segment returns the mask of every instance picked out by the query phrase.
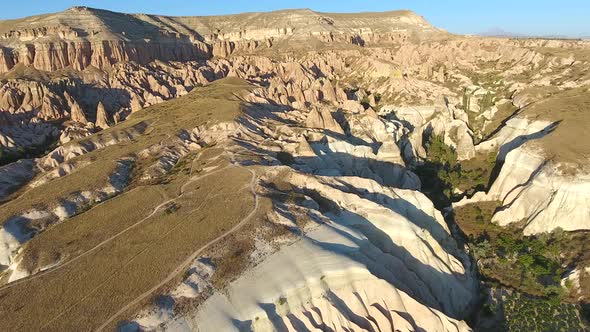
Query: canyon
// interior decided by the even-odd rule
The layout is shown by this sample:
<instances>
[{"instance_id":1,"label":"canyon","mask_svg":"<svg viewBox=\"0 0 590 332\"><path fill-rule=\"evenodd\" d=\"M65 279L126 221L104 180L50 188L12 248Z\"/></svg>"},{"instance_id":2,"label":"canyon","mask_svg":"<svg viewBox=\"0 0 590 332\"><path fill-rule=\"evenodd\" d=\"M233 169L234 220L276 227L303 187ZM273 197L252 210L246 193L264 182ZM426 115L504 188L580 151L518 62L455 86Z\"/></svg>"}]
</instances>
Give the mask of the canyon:
<instances>
[{"instance_id":1,"label":"canyon","mask_svg":"<svg viewBox=\"0 0 590 332\"><path fill-rule=\"evenodd\" d=\"M412 11L346 14L322 13L306 9L221 16L174 17L123 13L75 6L63 12L0 22L0 326L1 330L240 331L478 331L538 329L550 323L567 330L584 330L590 293L590 258L585 253L590 227L590 147L584 140L590 117L590 42L584 40L499 38L455 35L437 28ZM551 319L538 315L521 321L515 308L523 301L550 301ZM520 277L493 272L525 267Z\"/></svg>"}]
</instances>

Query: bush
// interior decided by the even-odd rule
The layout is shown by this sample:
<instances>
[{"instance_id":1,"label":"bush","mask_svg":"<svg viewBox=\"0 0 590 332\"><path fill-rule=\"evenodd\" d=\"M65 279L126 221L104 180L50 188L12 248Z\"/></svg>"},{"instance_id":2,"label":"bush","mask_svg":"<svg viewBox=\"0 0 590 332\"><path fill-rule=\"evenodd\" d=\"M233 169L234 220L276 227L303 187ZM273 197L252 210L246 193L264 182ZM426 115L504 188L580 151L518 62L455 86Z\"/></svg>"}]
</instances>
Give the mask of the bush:
<instances>
[{"instance_id":1,"label":"bush","mask_svg":"<svg viewBox=\"0 0 590 332\"><path fill-rule=\"evenodd\" d=\"M480 101L479 105L480 107L480 111L483 112L487 111L488 110L492 107L493 103L493 96L492 94L488 92Z\"/></svg>"},{"instance_id":2,"label":"bush","mask_svg":"<svg viewBox=\"0 0 590 332\"><path fill-rule=\"evenodd\" d=\"M496 305L495 303L485 303L483 307L484 313L489 316L494 316L497 310Z\"/></svg>"},{"instance_id":3,"label":"bush","mask_svg":"<svg viewBox=\"0 0 590 332\"><path fill-rule=\"evenodd\" d=\"M177 203L173 202L167 206L165 210L166 215L167 214L171 214L174 213L180 209L180 207Z\"/></svg>"},{"instance_id":4,"label":"bush","mask_svg":"<svg viewBox=\"0 0 590 332\"><path fill-rule=\"evenodd\" d=\"M523 255L518 257L518 263L522 265L527 268L531 266L535 261L535 259L531 256L527 254Z\"/></svg>"},{"instance_id":5,"label":"bush","mask_svg":"<svg viewBox=\"0 0 590 332\"><path fill-rule=\"evenodd\" d=\"M437 135L432 135L426 145L427 156L430 161L446 166L450 168L455 166L457 163L457 155L455 151L449 146L444 143L444 137Z\"/></svg>"},{"instance_id":6,"label":"bush","mask_svg":"<svg viewBox=\"0 0 590 332\"><path fill-rule=\"evenodd\" d=\"M572 304L567 304L561 303L558 297L542 298L544 297L532 297L516 292L514 292L504 300L504 312L508 331L573 331L586 330L584 324L577 313L582 311L579 306Z\"/></svg>"},{"instance_id":7,"label":"bush","mask_svg":"<svg viewBox=\"0 0 590 332\"><path fill-rule=\"evenodd\" d=\"M360 104L366 109L370 107L370 103L368 97L364 97L360 100Z\"/></svg>"}]
</instances>

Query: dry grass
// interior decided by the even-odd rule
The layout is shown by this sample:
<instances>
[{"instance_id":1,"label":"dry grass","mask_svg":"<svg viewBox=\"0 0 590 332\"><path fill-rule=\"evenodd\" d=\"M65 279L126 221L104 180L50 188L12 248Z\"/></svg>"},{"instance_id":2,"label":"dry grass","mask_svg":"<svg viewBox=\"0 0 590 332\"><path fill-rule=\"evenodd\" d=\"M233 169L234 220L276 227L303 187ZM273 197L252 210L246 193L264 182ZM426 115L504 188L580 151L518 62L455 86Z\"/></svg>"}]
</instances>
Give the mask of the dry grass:
<instances>
[{"instance_id":1,"label":"dry grass","mask_svg":"<svg viewBox=\"0 0 590 332\"><path fill-rule=\"evenodd\" d=\"M120 308L162 280L188 256L207 242L228 230L246 216L253 209L254 197L247 192L251 175L248 171L230 166L214 176L204 178L187 190L186 194L175 202L178 210L172 213L162 209L146 222L105 245L98 250L58 270L1 291L0 311L8 316L0 321L0 330L66 330L95 328ZM106 210L116 206L120 215L137 206L153 206L159 200L157 194L149 195L124 195L108 204L102 204L81 215L80 220L71 219L56 226L52 231L40 234L36 239L35 248L49 246L48 241L53 240L58 232L61 239L70 239L67 243L52 247L50 257L60 256L66 259L86 250L96 243L144 216L149 211L137 211L135 218L118 220L117 212L110 216ZM134 190L144 192L143 187Z\"/></svg>"},{"instance_id":2,"label":"dry grass","mask_svg":"<svg viewBox=\"0 0 590 332\"><path fill-rule=\"evenodd\" d=\"M192 162L196 155L190 155L161 183L148 186L138 186L75 217L55 225L37 236L27 244L22 255L26 268L34 270L58 260L66 262L150 215L155 206L179 194L180 188L187 180L192 166L194 176L202 176L213 172L217 174L204 177L185 187L185 194L174 202L175 210L161 209L140 225L123 233L98 249L52 272L40 274L8 288L0 290L0 330L42 330L53 331L94 329L122 307L164 279L185 259L206 243L229 230L246 216L254 207L254 199L249 187L252 175L245 169L230 165L221 148L204 149L197 163ZM91 188L96 185L96 174L107 174L109 162L117 157L132 154L177 134L184 128L190 129L199 125L232 120L241 113L241 102L234 96L250 86L242 80L227 79L196 90L185 97L149 108L134 115L133 119L102 133L104 137L141 123L147 123L148 127L143 134L127 141L76 158L96 161L65 177L54 180L31 191L2 206L2 214L8 214L25 209L33 194L41 200L42 192L50 200L87 185ZM24 205L8 209L7 204L16 205L20 202ZM100 139L95 135L89 140Z\"/></svg>"},{"instance_id":3,"label":"dry grass","mask_svg":"<svg viewBox=\"0 0 590 332\"><path fill-rule=\"evenodd\" d=\"M464 234L470 237L477 237L485 232L489 233L491 229L490 237L496 237L498 233L502 231L501 226L494 227L488 223L492 218L495 209L501 205L501 202L492 201L490 202L480 202L476 204L468 204L454 209L454 213L455 221ZM477 220L480 215L481 220Z\"/></svg>"},{"instance_id":4,"label":"dry grass","mask_svg":"<svg viewBox=\"0 0 590 332\"><path fill-rule=\"evenodd\" d=\"M558 127L550 134L538 140L535 140L533 144L540 146L548 158L550 158L557 162L568 163L574 168L583 167L587 167L588 161L590 157L590 146L584 138L590 119L590 93L585 89L573 89L556 94L546 99L536 103L524 110L522 114L528 118L556 122L560 121Z\"/></svg>"},{"instance_id":5,"label":"dry grass","mask_svg":"<svg viewBox=\"0 0 590 332\"><path fill-rule=\"evenodd\" d=\"M80 71L75 70L70 66L54 71L50 72L37 69L30 65L26 65L21 63L18 63L8 71L4 73L0 74L0 79L6 79L10 80L15 79L20 79L38 81L48 81L58 79L68 78L77 79L81 79L83 75Z\"/></svg>"},{"instance_id":6,"label":"dry grass","mask_svg":"<svg viewBox=\"0 0 590 332\"><path fill-rule=\"evenodd\" d=\"M105 187L108 181L108 176L114 172L116 165L116 160L132 155L152 145L169 141L183 129L192 129L200 125L231 121L241 113L241 104L235 95L251 87L248 83L242 80L230 78L218 81L206 87L200 88L183 97L151 107L137 113L129 120L95 135L68 143L65 147L76 144L85 145L93 142L108 141L115 137L124 138L121 143L101 149L76 157L71 161L91 161L89 165L78 169L69 175L49 181L48 183L28 191L24 190L13 195L14 199L0 205L0 224L12 216L28 211L34 206L49 207L56 205L59 199L63 199L77 192ZM137 169L135 173L140 173L141 169ZM130 135L134 136L129 140Z\"/></svg>"},{"instance_id":7,"label":"dry grass","mask_svg":"<svg viewBox=\"0 0 590 332\"><path fill-rule=\"evenodd\" d=\"M67 176L55 179L49 182L51 185L44 185L37 187L25 192L18 197L0 206L0 219L3 223L13 216L22 214L34 208L45 209L55 207L61 199L64 199L78 192L100 189L108 185L109 181L108 177L115 171L117 165L116 161L107 159L100 163L93 163L84 167L82 171L76 171Z\"/></svg>"},{"instance_id":8,"label":"dry grass","mask_svg":"<svg viewBox=\"0 0 590 332\"><path fill-rule=\"evenodd\" d=\"M586 62L590 61L590 50L582 46L583 47L554 48L556 47L540 47L533 49L536 51L544 55L549 57L553 56L561 58L568 58L573 56L577 61Z\"/></svg>"},{"instance_id":9,"label":"dry grass","mask_svg":"<svg viewBox=\"0 0 590 332\"><path fill-rule=\"evenodd\" d=\"M22 258L22 266L31 272L36 272L43 267L61 261L66 261L79 255L149 215L156 204L165 200L164 196L156 186L138 188L122 194L95 207L85 213L76 216L65 222L52 227L41 236L36 237L26 244ZM134 206L130 206L129 202L138 202Z\"/></svg>"}]
</instances>

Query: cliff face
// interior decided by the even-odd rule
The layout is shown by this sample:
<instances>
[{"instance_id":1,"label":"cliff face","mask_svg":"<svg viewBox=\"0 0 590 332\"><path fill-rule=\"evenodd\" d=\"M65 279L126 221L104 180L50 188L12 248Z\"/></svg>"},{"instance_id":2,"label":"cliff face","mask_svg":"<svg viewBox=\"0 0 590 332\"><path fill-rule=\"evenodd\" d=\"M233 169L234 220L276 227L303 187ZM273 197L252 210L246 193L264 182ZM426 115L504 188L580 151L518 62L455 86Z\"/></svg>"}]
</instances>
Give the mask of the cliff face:
<instances>
[{"instance_id":1,"label":"cliff face","mask_svg":"<svg viewBox=\"0 0 590 332\"><path fill-rule=\"evenodd\" d=\"M395 104L433 102L444 97L452 101L456 94L440 83L456 81L461 86L472 85L461 73L475 69L479 60L492 61L501 58L499 65L508 65L512 73L522 73L546 63L567 66L571 61L549 58L535 51L533 47L584 47L575 43L549 42L540 45L530 40L531 48L513 41L471 39L463 38L418 44L390 35L401 47L372 47L369 56L366 50L358 46L322 51L308 50L306 57L274 56L271 47L289 50L292 40L217 40L212 45L199 41L191 43L179 40L176 48L170 41L150 44L124 41L55 41L39 45L44 51L40 52L33 46L1 53L6 67L13 66L0 83L0 147L11 150L36 145L47 135L60 136L53 125L70 120L82 125L95 122L98 102L102 101L108 116L115 122L144 107L184 95L193 88L227 76L236 76L263 83L268 88L261 91L263 97L294 108L301 108L320 103L327 103L344 109L358 111L363 109L358 102L364 99L374 108L380 96ZM447 142L458 149L463 159L474 153L468 128L460 122L447 126L448 121L466 118L467 114L442 117L433 127L438 134L449 133ZM158 58L177 58L210 57L214 58L198 61L151 61ZM61 72L39 71L34 66L48 69L66 66L73 69ZM363 81L363 90L372 92L365 95L349 83L356 81ZM324 37L336 42L347 35L325 34ZM423 155L417 152L406 154L409 159ZM107 70L74 70L88 67L109 69ZM349 36L348 43L362 41ZM385 38L385 34L374 34L373 38ZM370 44L378 39L361 39ZM421 146L421 137L412 149ZM457 137L449 137L450 133L462 133ZM72 98L63 98L66 91ZM80 133L79 128L71 132ZM472 104L477 104L474 96ZM415 130L416 139L420 136Z\"/></svg>"},{"instance_id":2,"label":"cliff face","mask_svg":"<svg viewBox=\"0 0 590 332\"><path fill-rule=\"evenodd\" d=\"M92 66L103 70L118 62L133 61L143 64L156 60L169 61L187 61L208 59L214 56L226 57L237 51L253 51L259 48L270 48L278 42L288 38L290 48L305 47L313 40L325 43L341 43L362 45L373 42L391 42L406 38L411 33L441 33L419 16L409 12L397 12L349 15L318 13L308 10L283 11L259 14L205 17L168 17L149 15L129 15L75 6L65 12L11 21L0 21L0 73L9 72L17 63L45 71L53 71L65 68L80 70Z\"/></svg>"},{"instance_id":3,"label":"cliff face","mask_svg":"<svg viewBox=\"0 0 590 332\"><path fill-rule=\"evenodd\" d=\"M53 71L69 67L75 70L82 70L90 66L102 69L106 69L119 62L132 61L145 64L155 60L170 61L189 61L209 58L211 53L211 47L203 42L189 43L178 41L170 41L154 43L144 42L128 42L116 40L109 41L60 41L44 43L22 44L14 48L0 47L0 72L7 72L19 63L43 71Z\"/></svg>"},{"instance_id":4,"label":"cliff face","mask_svg":"<svg viewBox=\"0 0 590 332\"><path fill-rule=\"evenodd\" d=\"M586 141L580 139L590 117L587 112L588 98L587 88L578 89L574 88L543 96L536 95L539 91L523 91L516 93L514 99L523 109L515 116L508 120L500 130L491 138L477 145L476 150L484 151L498 148L499 172L487 193L479 192L471 198L461 201L457 205L482 201L496 201L502 203L493 216L492 221L502 226L513 225L521 225L525 235L548 233L560 228L566 231L590 231L590 170L588 166L589 147Z\"/></svg>"},{"instance_id":5,"label":"cliff face","mask_svg":"<svg viewBox=\"0 0 590 332\"><path fill-rule=\"evenodd\" d=\"M349 99L344 89L321 77L344 67L344 62L333 53L326 58L313 59L303 67L290 60L280 66L259 55L282 54L288 57L297 51L312 51L324 45L347 48L351 45L362 46L373 44L402 43L413 34L419 35L440 33L420 17L410 12L369 13L348 15L319 13L308 10L290 10L264 13L203 17L170 17L138 14L132 15L82 7L74 7L63 12L0 22L0 78L6 79L0 83L0 147L11 151L45 144L60 135L53 125L66 121L60 140L67 141L82 133L89 134L99 127L78 128L96 123L98 102L103 102L106 115L115 122L144 107L183 95L195 86L205 84L225 76L258 77L263 73L270 78L278 74L278 79L268 80L271 87L265 95L285 104L299 106L320 101L343 103ZM223 61L231 56L246 57L235 61ZM156 59L169 65L155 64ZM72 138L66 133L76 133Z\"/></svg>"}]
</instances>

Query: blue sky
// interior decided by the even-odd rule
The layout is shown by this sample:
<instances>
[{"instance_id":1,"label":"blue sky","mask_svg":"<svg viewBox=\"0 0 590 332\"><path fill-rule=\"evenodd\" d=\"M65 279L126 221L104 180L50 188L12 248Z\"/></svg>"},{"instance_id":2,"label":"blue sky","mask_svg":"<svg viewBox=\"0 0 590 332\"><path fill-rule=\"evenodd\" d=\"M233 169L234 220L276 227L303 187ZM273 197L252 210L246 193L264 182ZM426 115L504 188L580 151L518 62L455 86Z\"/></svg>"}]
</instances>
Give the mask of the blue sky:
<instances>
[{"instance_id":1,"label":"blue sky","mask_svg":"<svg viewBox=\"0 0 590 332\"><path fill-rule=\"evenodd\" d=\"M146 0L12 0L3 2L0 19L7 19L59 11L75 5L81 5L123 12L171 15L204 15L227 14L249 11L265 11L289 8L310 8L317 11L337 12L380 11L399 9L410 9L423 16L436 26L457 33L481 33L496 27L514 33L533 35L563 35L573 37L590 36L590 0L510 0L444 0L417 0L411 1L397 0L310 0Z\"/></svg>"}]
</instances>

